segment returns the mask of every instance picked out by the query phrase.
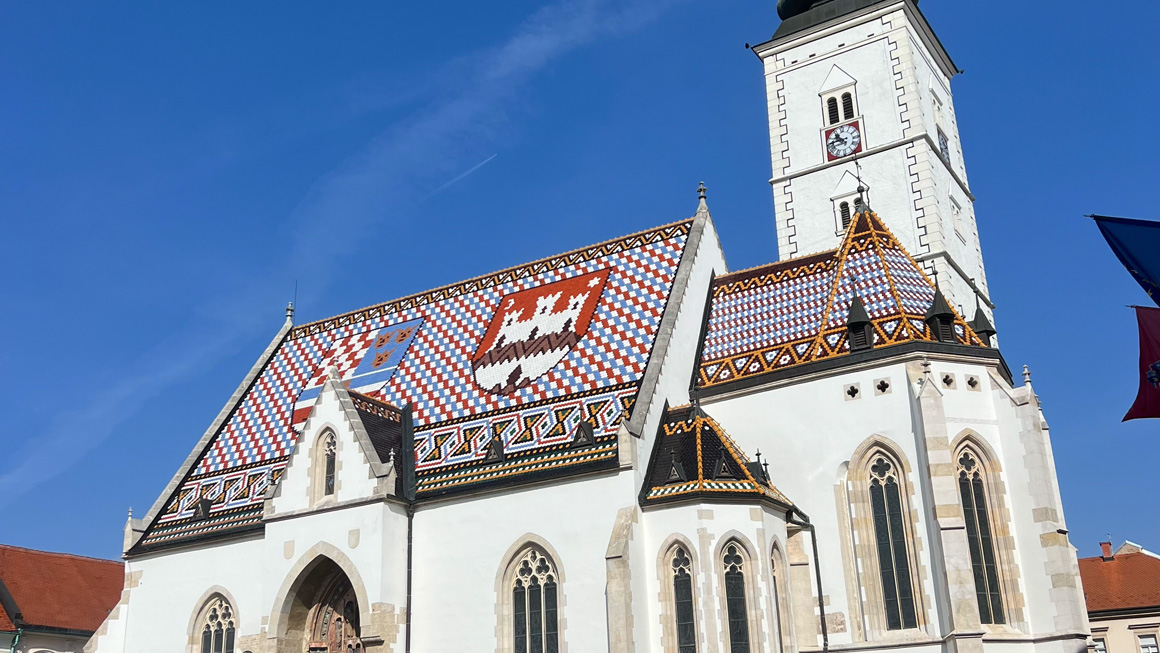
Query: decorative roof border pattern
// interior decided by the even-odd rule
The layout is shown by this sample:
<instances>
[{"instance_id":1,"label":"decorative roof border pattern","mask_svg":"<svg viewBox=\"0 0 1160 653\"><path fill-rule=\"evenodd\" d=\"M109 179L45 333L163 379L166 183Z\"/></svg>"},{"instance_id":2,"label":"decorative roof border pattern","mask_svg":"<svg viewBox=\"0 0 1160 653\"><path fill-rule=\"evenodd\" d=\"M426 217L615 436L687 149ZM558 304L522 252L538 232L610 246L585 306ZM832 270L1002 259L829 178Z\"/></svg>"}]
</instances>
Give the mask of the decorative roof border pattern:
<instances>
[{"instance_id":1,"label":"decorative roof border pattern","mask_svg":"<svg viewBox=\"0 0 1160 653\"><path fill-rule=\"evenodd\" d=\"M688 405L674 408L666 407L654 446L641 497L642 505L695 497L711 497L737 499L771 500L785 507L792 507L793 503L769 481L760 465L751 461L719 423L699 408ZM708 449L716 449L719 453L715 456Z\"/></svg>"},{"instance_id":2,"label":"decorative roof border pattern","mask_svg":"<svg viewBox=\"0 0 1160 653\"><path fill-rule=\"evenodd\" d=\"M862 300L872 321L874 347L913 341L938 341L923 317L935 298L935 285L874 212L857 213L838 249L718 277L716 281L695 386L705 388L850 353L846 325L848 309L855 294ZM986 346L956 310L953 325L958 345Z\"/></svg>"}]
</instances>

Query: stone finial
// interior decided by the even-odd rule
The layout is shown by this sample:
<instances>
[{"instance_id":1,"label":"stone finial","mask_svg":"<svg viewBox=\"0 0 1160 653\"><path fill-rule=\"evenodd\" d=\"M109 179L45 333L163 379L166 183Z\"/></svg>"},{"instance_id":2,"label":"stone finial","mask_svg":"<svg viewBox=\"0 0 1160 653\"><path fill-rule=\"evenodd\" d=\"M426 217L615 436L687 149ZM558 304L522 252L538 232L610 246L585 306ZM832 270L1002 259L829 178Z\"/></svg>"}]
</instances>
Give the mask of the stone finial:
<instances>
[{"instance_id":1,"label":"stone finial","mask_svg":"<svg viewBox=\"0 0 1160 653\"><path fill-rule=\"evenodd\" d=\"M1031 374L1029 370L1029 366L1024 364L1023 369L1023 373L1022 373L1024 380L1025 385L1031 385Z\"/></svg>"},{"instance_id":2,"label":"stone finial","mask_svg":"<svg viewBox=\"0 0 1160 653\"><path fill-rule=\"evenodd\" d=\"M289 302L285 310L286 317L289 321L293 319L294 311L294 307L293 302Z\"/></svg>"},{"instance_id":3,"label":"stone finial","mask_svg":"<svg viewBox=\"0 0 1160 653\"><path fill-rule=\"evenodd\" d=\"M705 200L707 197L707 189L703 181L700 181L698 188L698 198L701 200Z\"/></svg>"}]
</instances>

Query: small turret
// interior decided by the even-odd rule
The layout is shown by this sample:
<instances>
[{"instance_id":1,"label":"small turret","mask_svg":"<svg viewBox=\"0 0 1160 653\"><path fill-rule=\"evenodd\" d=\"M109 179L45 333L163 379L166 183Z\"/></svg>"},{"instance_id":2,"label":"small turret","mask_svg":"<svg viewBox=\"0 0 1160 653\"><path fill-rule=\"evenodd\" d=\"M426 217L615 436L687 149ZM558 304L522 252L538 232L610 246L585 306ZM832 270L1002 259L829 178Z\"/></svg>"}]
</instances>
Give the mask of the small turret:
<instances>
[{"instance_id":1,"label":"small turret","mask_svg":"<svg viewBox=\"0 0 1160 653\"><path fill-rule=\"evenodd\" d=\"M935 295L931 306L925 315L924 319L931 331L939 342L957 342L954 329L955 314L939 288L936 273L935 280Z\"/></svg>"},{"instance_id":2,"label":"small turret","mask_svg":"<svg viewBox=\"0 0 1160 653\"><path fill-rule=\"evenodd\" d=\"M855 294L848 311L847 324L847 332L851 352L871 349L874 343L873 334L873 325L861 299Z\"/></svg>"}]
</instances>

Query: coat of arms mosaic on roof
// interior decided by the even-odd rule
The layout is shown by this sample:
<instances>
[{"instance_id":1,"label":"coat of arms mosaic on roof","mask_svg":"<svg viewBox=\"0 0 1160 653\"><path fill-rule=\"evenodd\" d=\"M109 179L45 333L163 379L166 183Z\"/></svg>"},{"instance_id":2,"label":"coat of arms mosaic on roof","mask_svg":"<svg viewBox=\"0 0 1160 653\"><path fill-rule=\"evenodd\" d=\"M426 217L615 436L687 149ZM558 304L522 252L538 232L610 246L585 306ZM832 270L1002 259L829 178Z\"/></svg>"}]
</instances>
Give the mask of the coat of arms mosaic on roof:
<instances>
[{"instance_id":1,"label":"coat of arms mosaic on roof","mask_svg":"<svg viewBox=\"0 0 1160 653\"><path fill-rule=\"evenodd\" d=\"M685 221L335 318L294 328L279 346L146 535L144 544L259 523L264 492L283 474L301 429L331 367L349 388L397 407L412 406L418 495L422 497L561 470L616 466L616 431L630 411L648 360L692 222ZM191 523L196 507L209 498L210 512ZM485 460L494 443L501 445L502 461ZM585 446L574 446L582 429Z\"/></svg>"}]
</instances>

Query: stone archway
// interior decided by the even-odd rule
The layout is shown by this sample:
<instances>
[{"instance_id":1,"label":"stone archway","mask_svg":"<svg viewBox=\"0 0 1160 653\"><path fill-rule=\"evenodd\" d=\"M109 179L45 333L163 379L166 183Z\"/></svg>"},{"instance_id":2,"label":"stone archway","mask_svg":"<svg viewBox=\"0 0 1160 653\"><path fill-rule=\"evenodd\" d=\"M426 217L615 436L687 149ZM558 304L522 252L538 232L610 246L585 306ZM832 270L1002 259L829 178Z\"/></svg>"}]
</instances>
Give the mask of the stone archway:
<instances>
[{"instance_id":1,"label":"stone archway","mask_svg":"<svg viewBox=\"0 0 1160 653\"><path fill-rule=\"evenodd\" d=\"M351 579L336 562L325 556L319 556L310 563L295 583L287 599L288 603L283 614L283 631L278 634L277 653L363 653L360 607L358 593Z\"/></svg>"}]
</instances>

